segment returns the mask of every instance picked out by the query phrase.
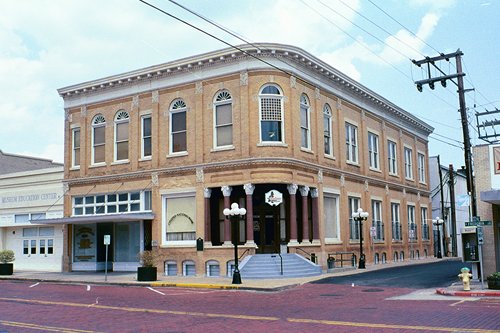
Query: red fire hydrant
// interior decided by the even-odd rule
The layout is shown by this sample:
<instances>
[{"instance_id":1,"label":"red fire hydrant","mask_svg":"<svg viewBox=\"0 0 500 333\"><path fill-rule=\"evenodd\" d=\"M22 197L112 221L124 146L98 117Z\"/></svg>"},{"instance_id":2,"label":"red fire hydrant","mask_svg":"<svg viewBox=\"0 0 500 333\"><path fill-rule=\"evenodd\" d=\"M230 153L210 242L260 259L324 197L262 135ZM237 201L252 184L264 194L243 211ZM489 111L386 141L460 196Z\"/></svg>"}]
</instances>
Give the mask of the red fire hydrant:
<instances>
[{"instance_id":1,"label":"red fire hydrant","mask_svg":"<svg viewBox=\"0 0 500 333\"><path fill-rule=\"evenodd\" d=\"M463 286L463 290L466 291L470 291L470 281L473 275L470 272L469 268L465 267L461 269L461 274L458 275L458 277L462 280Z\"/></svg>"}]
</instances>

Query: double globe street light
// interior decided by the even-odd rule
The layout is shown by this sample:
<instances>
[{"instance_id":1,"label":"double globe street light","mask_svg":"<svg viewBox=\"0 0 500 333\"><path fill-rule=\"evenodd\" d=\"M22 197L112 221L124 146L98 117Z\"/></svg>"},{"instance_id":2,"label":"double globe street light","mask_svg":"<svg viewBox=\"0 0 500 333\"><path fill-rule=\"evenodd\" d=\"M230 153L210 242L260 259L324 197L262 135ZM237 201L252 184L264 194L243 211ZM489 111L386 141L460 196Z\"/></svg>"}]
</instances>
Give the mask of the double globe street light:
<instances>
[{"instance_id":1,"label":"double globe street light","mask_svg":"<svg viewBox=\"0 0 500 333\"><path fill-rule=\"evenodd\" d=\"M438 244L437 253L437 258L442 258L441 243L440 226L444 224L444 220L439 217L437 217L431 221L434 223L432 224L436 226L437 232L437 240Z\"/></svg>"},{"instance_id":2,"label":"double globe street light","mask_svg":"<svg viewBox=\"0 0 500 333\"><path fill-rule=\"evenodd\" d=\"M232 225L234 246L234 258L235 266L233 274L232 284L241 284L241 277L240 272L238 266L238 241L239 239L237 231L238 230L237 225L242 217L246 214L246 208L239 208L238 203L231 203L231 209L227 208L223 209L223 214L230 219Z\"/></svg>"},{"instance_id":3,"label":"double globe street light","mask_svg":"<svg viewBox=\"0 0 500 333\"><path fill-rule=\"evenodd\" d=\"M365 256L363 253L363 240L362 227L362 223L368 219L369 213L364 211L363 210L362 208L358 208L357 212L354 212L352 215L353 220L358 222L359 228L360 250L360 255L359 260L358 269L364 269L366 268L365 263Z\"/></svg>"}]
</instances>

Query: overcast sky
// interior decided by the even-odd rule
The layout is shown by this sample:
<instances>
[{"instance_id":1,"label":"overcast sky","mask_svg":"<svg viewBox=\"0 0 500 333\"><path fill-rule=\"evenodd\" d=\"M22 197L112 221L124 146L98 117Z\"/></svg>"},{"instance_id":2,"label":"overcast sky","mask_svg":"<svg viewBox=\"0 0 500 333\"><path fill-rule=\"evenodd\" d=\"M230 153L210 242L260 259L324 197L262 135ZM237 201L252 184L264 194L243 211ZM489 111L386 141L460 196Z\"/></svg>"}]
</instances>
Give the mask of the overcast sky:
<instances>
[{"instance_id":1,"label":"overcast sky","mask_svg":"<svg viewBox=\"0 0 500 333\"><path fill-rule=\"evenodd\" d=\"M433 92L427 86L420 94L412 81L426 78L425 71L414 66L409 60L462 50L467 88L476 88L467 94L472 144L485 144L477 138L475 113L500 108L500 101L498 56L500 52L500 2L483 0L254 0L250 1L200 0L177 0L181 4L253 42L274 42L298 46L323 60L434 127L429 143L430 156L441 155L441 164L463 165L462 135L456 87L450 82L445 89L438 84ZM226 47L228 46L135 0L2 0L0 14L0 150L6 153L32 155L63 162L64 103L55 89ZM242 44L239 40L212 26L167 0L147 0L152 4L205 30L232 44ZM443 64L442 71L455 73L454 62Z\"/></svg>"}]
</instances>

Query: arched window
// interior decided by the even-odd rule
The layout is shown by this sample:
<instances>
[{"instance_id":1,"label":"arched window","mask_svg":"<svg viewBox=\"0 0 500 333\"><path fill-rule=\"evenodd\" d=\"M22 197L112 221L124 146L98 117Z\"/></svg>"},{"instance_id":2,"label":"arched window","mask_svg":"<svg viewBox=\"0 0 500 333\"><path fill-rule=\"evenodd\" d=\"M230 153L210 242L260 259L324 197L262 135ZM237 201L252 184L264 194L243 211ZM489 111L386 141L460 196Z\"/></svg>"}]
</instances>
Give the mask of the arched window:
<instances>
[{"instance_id":1,"label":"arched window","mask_svg":"<svg viewBox=\"0 0 500 333\"><path fill-rule=\"evenodd\" d=\"M233 136L232 113L232 96L227 90L223 90L216 95L214 101L214 148L233 146Z\"/></svg>"},{"instance_id":2,"label":"arched window","mask_svg":"<svg viewBox=\"0 0 500 333\"><path fill-rule=\"evenodd\" d=\"M283 110L283 96L280 89L275 85L268 84L263 87L260 92L259 97L260 127L260 135L262 143L284 143Z\"/></svg>"},{"instance_id":3,"label":"arched window","mask_svg":"<svg viewBox=\"0 0 500 333\"><path fill-rule=\"evenodd\" d=\"M383 252L382 255L382 259L381 259L383 264L385 264L387 261L387 256L386 252Z\"/></svg>"},{"instance_id":4,"label":"arched window","mask_svg":"<svg viewBox=\"0 0 500 333\"><path fill-rule=\"evenodd\" d=\"M214 260L208 260L206 264L206 275L209 277L219 277L220 275L220 266L218 261Z\"/></svg>"},{"instance_id":5,"label":"arched window","mask_svg":"<svg viewBox=\"0 0 500 333\"><path fill-rule=\"evenodd\" d=\"M105 163L105 134L106 122L104 116L99 114L93 118L92 123L92 159L91 164Z\"/></svg>"},{"instance_id":6,"label":"arched window","mask_svg":"<svg viewBox=\"0 0 500 333\"><path fill-rule=\"evenodd\" d=\"M378 264L380 260L379 258L379 254L377 253L375 253L374 260L374 264Z\"/></svg>"},{"instance_id":7,"label":"arched window","mask_svg":"<svg viewBox=\"0 0 500 333\"><path fill-rule=\"evenodd\" d=\"M177 276L177 265L176 261L171 260L167 260L166 262L165 260L165 269L164 269L166 277L167 276Z\"/></svg>"},{"instance_id":8,"label":"arched window","mask_svg":"<svg viewBox=\"0 0 500 333\"><path fill-rule=\"evenodd\" d=\"M326 103L323 109L323 114L324 136L324 154L328 156L333 156L333 152L332 131L332 112L330 106Z\"/></svg>"},{"instance_id":9,"label":"arched window","mask_svg":"<svg viewBox=\"0 0 500 333\"><path fill-rule=\"evenodd\" d=\"M311 149L311 145L310 112L310 103L308 97L304 94L302 94L300 100L300 115L301 137L301 147L307 149Z\"/></svg>"},{"instance_id":10,"label":"arched window","mask_svg":"<svg viewBox=\"0 0 500 333\"><path fill-rule=\"evenodd\" d=\"M196 267L194 261L190 260L185 260L183 263L183 276L195 276L196 274Z\"/></svg>"},{"instance_id":11,"label":"arched window","mask_svg":"<svg viewBox=\"0 0 500 333\"><path fill-rule=\"evenodd\" d=\"M129 146L129 113L123 110L119 110L115 115L114 124L115 128L114 133L115 142L114 157L115 161L121 161L128 160Z\"/></svg>"},{"instance_id":12,"label":"arched window","mask_svg":"<svg viewBox=\"0 0 500 333\"><path fill-rule=\"evenodd\" d=\"M181 99L177 99L172 102L170 109L170 143L169 154L187 152L187 107L185 102Z\"/></svg>"}]
</instances>

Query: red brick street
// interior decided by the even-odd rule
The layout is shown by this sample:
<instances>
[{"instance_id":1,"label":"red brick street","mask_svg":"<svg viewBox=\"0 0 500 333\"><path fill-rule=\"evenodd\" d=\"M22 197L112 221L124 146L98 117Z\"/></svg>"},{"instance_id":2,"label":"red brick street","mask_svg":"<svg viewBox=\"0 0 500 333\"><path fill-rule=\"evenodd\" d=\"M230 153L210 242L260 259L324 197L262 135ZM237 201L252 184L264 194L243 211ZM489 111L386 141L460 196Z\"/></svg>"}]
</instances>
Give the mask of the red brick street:
<instances>
[{"instance_id":1,"label":"red brick street","mask_svg":"<svg viewBox=\"0 0 500 333\"><path fill-rule=\"evenodd\" d=\"M404 296L418 291L414 289L322 284L308 284L278 292L266 292L175 288L158 288L102 285L74 285L26 282L0 281L0 332L154 332L350 332L500 332L500 298L457 298L435 295L432 290L417 297Z\"/></svg>"}]
</instances>

